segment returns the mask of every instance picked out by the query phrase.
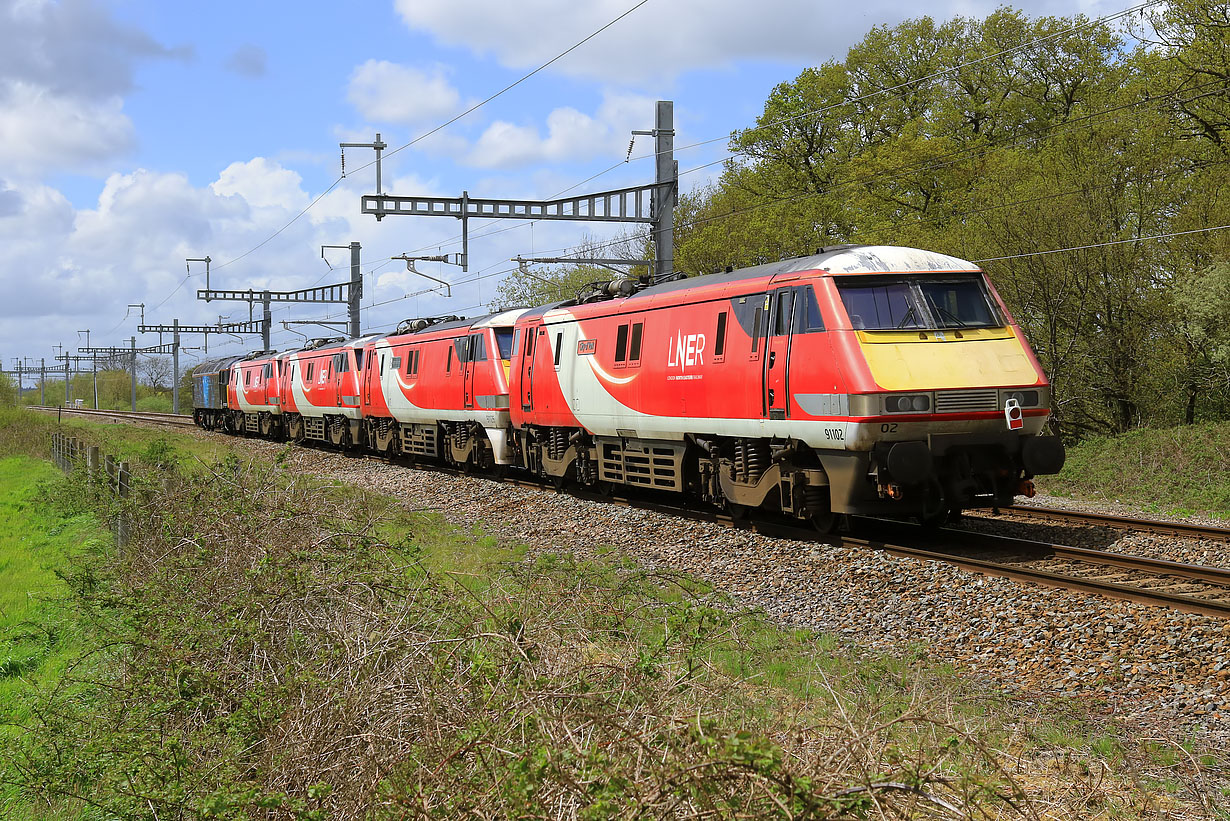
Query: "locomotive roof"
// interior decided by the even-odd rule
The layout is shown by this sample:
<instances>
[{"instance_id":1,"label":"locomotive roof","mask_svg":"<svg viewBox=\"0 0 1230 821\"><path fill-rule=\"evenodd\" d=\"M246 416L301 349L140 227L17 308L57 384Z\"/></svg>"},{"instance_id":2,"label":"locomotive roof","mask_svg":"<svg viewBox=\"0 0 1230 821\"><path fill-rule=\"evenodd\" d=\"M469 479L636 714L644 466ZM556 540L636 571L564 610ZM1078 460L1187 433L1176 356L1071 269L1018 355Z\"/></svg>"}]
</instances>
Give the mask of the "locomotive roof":
<instances>
[{"instance_id":1,"label":"locomotive roof","mask_svg":"<svg viewBox=\"0 0 1230 821\"><path fill-rule=\"evenodd\" d=\"M935 252L899 246L843 245L819 249L820 253L719 273L668 282L646 288L630 296L629 300L700 286L708 286L810 270L824 270L836 274L948 271L978 271L978 266L968 261Z\"/></svg>"},{"instance_id":2,"label":"locomotive roof","mask_svg":"<svg viewBox=\"0 0 1230 821\"><path fill-rule=\"evenodd\" d=\"M228 367L239 361L244 359L246 355L231 355L224 357L201 361L193 370L193 374L214 373L220 372L224 368Z\"/></svg>"}]
</instances>

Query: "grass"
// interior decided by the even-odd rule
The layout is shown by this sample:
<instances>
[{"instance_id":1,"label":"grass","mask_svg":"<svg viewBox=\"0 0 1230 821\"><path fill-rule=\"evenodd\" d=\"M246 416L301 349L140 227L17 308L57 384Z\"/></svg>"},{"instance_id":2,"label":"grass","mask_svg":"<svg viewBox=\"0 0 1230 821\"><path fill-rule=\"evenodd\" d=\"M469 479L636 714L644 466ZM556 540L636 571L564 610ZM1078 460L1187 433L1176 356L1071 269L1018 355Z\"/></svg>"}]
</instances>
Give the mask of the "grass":
<instances>
[{"instance_id":1,"label":"grass","mask_svg":"<svg viewBox=\"0 0 1230 821\"><path fill-rule=\"evenodd\" d=\"M1158 512L1183 514L1202 513L1221 518L1230 518L1230 421L1162 429L1144 429L1113 437L1091 438L1069 449L1065 467L1058 476L1041 478L1038 485L1046 493L1087 499L1119 502Z\"/></svg>"},{"instance_id":2,"label":"grass","mask_svg":"<svg viewBox=\"0 0 1230 821\"><path fill-rule=\"evenodd\" d=\"M48 463L27 457L0 458L0 745L19 738L31 721L30 697L59 683L73 661L86 649L73 623L60 606L68 588L57 573L83 551L95 550L108 537L99 527L97 520L88 512L50 508L41 501L49 488L61 481L59 473ZM10 770L10 758L0 755L0 810L5 818L21 817L21 800L10 784L17 774Z\"/></svg>"}]
</instances>

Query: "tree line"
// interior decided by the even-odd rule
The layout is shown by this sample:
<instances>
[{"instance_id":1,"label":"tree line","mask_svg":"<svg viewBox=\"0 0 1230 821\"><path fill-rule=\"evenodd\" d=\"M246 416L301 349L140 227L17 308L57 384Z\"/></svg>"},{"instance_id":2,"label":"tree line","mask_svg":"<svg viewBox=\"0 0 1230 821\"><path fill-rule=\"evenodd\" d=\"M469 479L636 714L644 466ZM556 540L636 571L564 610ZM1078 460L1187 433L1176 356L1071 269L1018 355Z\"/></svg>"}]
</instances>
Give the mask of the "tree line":
<instances>
[{"instance_id":1,"label":"tree line","mask_svg":"<svg viewBox=\"0 0 1230 821\"><path fill-rule=\"evenodd\" d=\"M982 19L959 17L940 23L927 16L873 29L842 58L808 69L772 90L758 119L730 136L731 157L714 183L682 192L676 218L676 268L694 276L811 253L821 246L848 243L910 245L976 261L985 269L1027 334L1055 387L1054 425L1067 438L1230 417L1230 5L1178 0L1108 20L1092 21L1082 16L1033 18L1005 7ZM500 292L505 304L548 293L543 283L516 276ZM611 275L590 269L556 268L548 277L568 284Z\"/></svg>"}]
</instances>

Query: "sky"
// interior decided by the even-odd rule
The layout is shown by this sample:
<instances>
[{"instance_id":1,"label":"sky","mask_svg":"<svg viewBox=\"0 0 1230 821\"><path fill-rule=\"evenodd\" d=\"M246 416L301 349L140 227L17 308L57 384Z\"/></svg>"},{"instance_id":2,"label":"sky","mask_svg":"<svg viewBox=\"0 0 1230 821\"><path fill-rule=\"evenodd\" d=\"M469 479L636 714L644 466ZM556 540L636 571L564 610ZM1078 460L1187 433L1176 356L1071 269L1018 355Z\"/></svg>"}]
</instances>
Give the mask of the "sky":
<instances>
[{"instance_id":1,"label":"sky","mask_svg":"<svg viewBox=\"0 0 1230 821\"><path fill-rule=\"evenodd\" d=\"M206 266L185 259L210 257L211 288L292 290L347 280L350 253L320 247L361 242L364 279L362 331L383 332L407 317L488 312L500 280L516 268L512 256L563 256L587 235L603 238L642 226L598 223L471 220L469 271L441 263L419 263L419 271L450 283L450 290L408 271L397 255L458 253L460 223L451 217L390 216L379 222L360 213L360 195L374 191L373 151L347 148L343 178L339 142L371 143L378 132L394 153L384 162L383 187L389 194L537 199L614 189L653 182L652 138L629 133L653 128L655 100L673 100L681 188L704 185L720 172L730 132L753 124L772 88L829 59L839 59L873 27L918 15L984 17L999 4L980 0L934 0L924 6L873 0L855 4L789 0L516 0L413 0L169 3L164 0L0 0L0 360L6 370L87 345L100 346L157 345L158 334L137 334L137 324L208 324L249 319L247 303L197 300ZM282 326L283 320L345 319L345 305L274 305L273 347L284 350L331 331L317 326ZM1027 0L1015 6L1028 14L1101 16L1124 7L1099 0ZM610 27L478 109L424 139L417 139L532 72L618 18ZM209 355L259 349L260 337L210 336ZM201 335L183 336L183 368L204 355Z\"/></svg>"}]
</instances>

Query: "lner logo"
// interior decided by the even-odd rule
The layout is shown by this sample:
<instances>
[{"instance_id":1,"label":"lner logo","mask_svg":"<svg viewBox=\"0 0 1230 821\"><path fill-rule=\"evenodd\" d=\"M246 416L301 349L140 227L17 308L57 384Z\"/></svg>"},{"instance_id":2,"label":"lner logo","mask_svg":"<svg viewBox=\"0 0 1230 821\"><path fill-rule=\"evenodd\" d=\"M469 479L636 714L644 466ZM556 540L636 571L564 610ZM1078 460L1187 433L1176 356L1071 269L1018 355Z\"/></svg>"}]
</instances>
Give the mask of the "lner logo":
<instances>
[{"instance_id":1,"label":"lner logo","mask_svg":"<svg viewBox=\"0 0 1230 821\"><path fill-rule=\"evenodd\" d=\"M687 367L702 366L706 340L704 334L696 334L684 335L681 333L671 338L668 349L668 368L679 368L686 371Z\"/></svg>"}]
</instances>

